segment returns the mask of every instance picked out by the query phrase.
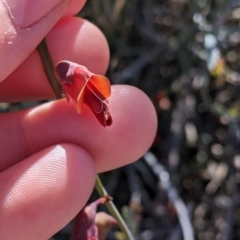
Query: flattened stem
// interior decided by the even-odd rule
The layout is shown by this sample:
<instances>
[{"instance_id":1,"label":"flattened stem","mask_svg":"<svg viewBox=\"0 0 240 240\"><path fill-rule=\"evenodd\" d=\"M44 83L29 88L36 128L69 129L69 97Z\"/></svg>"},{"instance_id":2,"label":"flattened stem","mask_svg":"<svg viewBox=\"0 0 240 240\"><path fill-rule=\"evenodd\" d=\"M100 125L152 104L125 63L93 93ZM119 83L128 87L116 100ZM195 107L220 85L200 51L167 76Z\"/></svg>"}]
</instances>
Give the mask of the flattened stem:
<instances>
[{"instance_id":1,"label":"flattened stem","mask_svg":"<svg viewBox=\"0 0 240 240\"><path fill-rule=\"evenodd\" d=\"M50 84L54 92L57 99L61 99L62 97L62 88L59 82L55 76L54 73L54 65L52 61L51 55L48 49L48 47L45 38L44 38L37 47L38 52L40 56L44 69L45 73Z\"/></svg>"}]
</instances>

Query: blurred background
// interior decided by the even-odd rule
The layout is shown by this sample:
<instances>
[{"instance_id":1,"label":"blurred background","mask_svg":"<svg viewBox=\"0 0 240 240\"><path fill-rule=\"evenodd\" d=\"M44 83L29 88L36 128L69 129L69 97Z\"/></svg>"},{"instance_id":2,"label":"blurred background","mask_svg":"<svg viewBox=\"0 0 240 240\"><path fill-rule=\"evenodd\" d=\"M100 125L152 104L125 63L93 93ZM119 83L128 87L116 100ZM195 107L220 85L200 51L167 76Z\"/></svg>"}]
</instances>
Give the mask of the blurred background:
<instances>
[{"instance_id":1,"label":"blurred background","mask_svg":"<svg viewBox=\"0 0 240 240\"><path fill-rule=\"evenodd\" d=\"M239 123L240 109L240 57L239 53L240 41L240 0L107 0L88 0L86 6L78 15L96 24L104 33L110 45L111 57L107 76L113 84L130 84L142 89L149 97L155 106L158 116L158 132L151 148L142 159L130 165L100 176L107 190L129 225L136 239L145 240L189 240L193 239L208 240L231 240L240 239L240 127ZM71 228L71 223L51 239L62 240L69 239ZM124 240L118 228L113 227L109 233L107 239ZM15 104L11 105L12 110L29 106L33 103ZM1 103L1 111L8 111L9 105ZM94 201L98 196L94 193L89 202ZM106 211L105 207L101 206L100 211Z\"/></svg>"},{"instance_id":2,"label":"blurred background","mask_svg":"<svg viewBox=\"0 0 240 240\"><path fill-rule=\"evenodd\" d=\"M142 89L150 98L155 105L158 116L158 133L150 151L142 159L131 165L101 176L107 189L129 224L136 239L152 240L169 239L233 240L240 239L240 127L239 123L240 109L240 54L240 0L111 0L107 1L90 0L79 15L93 22L104 32L110 45L111 59L107 75L113 84L130 84ZM110 232L108 239L122 239L118 234Z\"/></svg>"}]
</instances>

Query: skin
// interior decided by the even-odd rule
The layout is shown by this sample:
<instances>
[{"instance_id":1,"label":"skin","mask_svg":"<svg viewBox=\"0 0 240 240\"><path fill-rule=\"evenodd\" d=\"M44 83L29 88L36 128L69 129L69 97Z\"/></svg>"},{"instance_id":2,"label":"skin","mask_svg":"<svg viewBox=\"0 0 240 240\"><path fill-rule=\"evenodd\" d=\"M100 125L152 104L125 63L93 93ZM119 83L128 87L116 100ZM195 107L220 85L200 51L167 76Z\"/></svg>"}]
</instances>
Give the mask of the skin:
<instances>
[{"instance_id":1,"label":"skin","mask_svg":"<svg viewBox=\"0 0 240 240\"><path fill-rule=\"evenodd\" d=\"M133 162L143 155L151 145L155 135L157 123L155 111L148 97L141 91L133 87L122 85L114 85L112 89L112 94L109 100L109 109L113 119L113 126L105 128L100 125L89 109L85 105L81 115L77 114L73 106L67 104L65 99L50 102L34 108L0 115L0 210L1 214L0 223L0 239L48 239L68 223L81 209L88 199L93 189L96 173L111 170ZM85 2L80 0L31 1L27 0L7 0L0 2L0 33L3 38L9 29L16 28L16 34L11 44L0 42L0 61L2 66L0 76L0 102L11 102L54 98L54 94L45 76L38 53L34 50L43 37L46 37L54 62L66 59L84 65L91 71L98 74L104 74L108 66L109 58L109 51L106 39L100 31L93 25L85 20L71 17L82 8ZM26 19L18 18L23 10L29 12L37 11L43 13L44 17L36 15L23 15ZM15 6L12 13L15 20L10 19L10 15L6 7L5 2L11 6ZM54 2L55 6L48 7L49 2ZM30 2L36 2L36 7Z\"/></svg>"}]
</instances>

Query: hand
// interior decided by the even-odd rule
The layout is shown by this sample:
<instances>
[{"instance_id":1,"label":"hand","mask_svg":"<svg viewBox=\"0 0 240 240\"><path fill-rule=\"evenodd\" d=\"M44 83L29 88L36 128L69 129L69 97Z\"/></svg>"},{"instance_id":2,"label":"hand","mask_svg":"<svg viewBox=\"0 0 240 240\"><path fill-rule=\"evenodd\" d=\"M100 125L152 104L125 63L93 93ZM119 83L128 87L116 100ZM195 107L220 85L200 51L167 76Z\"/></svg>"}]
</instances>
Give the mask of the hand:
<instances>
[{"instance_id":1,"label":"hand","mask_svg":"<svg viewBox=\"0 0 240 240\"><path fill-rule=\"evenodd\" d=\"M88 108L84 106L83 113L79 115L72 106L67 104L65 99L55 101L30 109L0 115L0 204L0 239L25 239L47 239L69 222L82 208L93 190L96 173L116 168L130 163L138 159L151 146L156 130L156 115L150 100L139 90L133 87L121 85L112 87L112 94L109 100L109 107L113 120L113 125L105 128L101 126ZM56 0L52 1L44 0L39 1L23 0L6 0L0 2L0 33L2 41L0 43L0 60L1 64L0 79L0 102L11 102L54 98L54 94L46 78L38 53L35 49L40 41L46 36L50 51L55 63L61 60L69 60L87 66L93 73L104 74L107 68L109 59L109 49L105 38L97 28L87 21L72 16L81 9L84 4L84 0Z\"/></svg>"}]
</instances>

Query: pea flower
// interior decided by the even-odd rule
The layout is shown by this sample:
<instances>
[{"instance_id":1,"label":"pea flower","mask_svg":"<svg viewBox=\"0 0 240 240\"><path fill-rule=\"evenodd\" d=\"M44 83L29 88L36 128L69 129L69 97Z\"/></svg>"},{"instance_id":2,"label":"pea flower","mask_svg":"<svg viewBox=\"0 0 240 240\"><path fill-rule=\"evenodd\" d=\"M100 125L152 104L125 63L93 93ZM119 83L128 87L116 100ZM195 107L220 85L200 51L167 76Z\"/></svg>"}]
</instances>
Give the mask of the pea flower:
<instances>
[{"instance_id":1,"label":"pea flower","mask_svg":"<svg viewBox=\"0 0 240 240\"><path fill-rule=\"evenodd\" d=\"M105 76L97 75L91 72L84 66L68 61L62 61L56 64L55 73L59 80L62 86L65 93L66 98L68 102L73 104L76 110L79 114L82 112L83 104L87 105L92 111L102 126L106 127L112 125L112 118L110 114L107 106L108 102L107 98L111 95L111 88L109 80Z\"/></svg>"}]
</instances>

